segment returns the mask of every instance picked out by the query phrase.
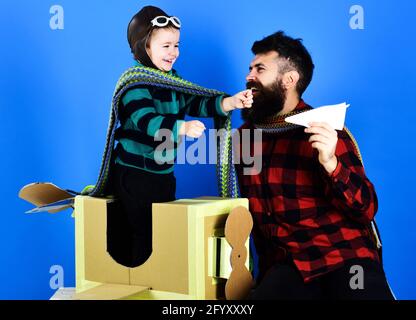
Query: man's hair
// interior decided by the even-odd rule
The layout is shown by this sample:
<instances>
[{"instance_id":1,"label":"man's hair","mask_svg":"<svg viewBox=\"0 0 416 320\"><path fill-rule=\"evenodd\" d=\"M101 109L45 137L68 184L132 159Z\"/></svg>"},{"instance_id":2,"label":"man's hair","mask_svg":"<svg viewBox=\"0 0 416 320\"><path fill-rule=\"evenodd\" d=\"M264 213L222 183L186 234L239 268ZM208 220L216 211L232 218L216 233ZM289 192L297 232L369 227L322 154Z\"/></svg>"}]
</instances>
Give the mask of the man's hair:
<instances>
[{"instance_id":1,"label":"man's hair","mask_svg":"<svg viewBox=\"0 0 416 320\"><path fill-rule=\"evenodd\" d=\"M286 62L280 72L284 73L291 70L296 70L300 76L296 88L300 98L310 83L312 78L314 66L312 59L309 53L302 43L302 39L295 39L288 36L282 31L279 31L260 40L253 43L252 50L253 54L264 54L275 50L279 55L279 59L283 58Z\"/></svg>"}]
</instances>

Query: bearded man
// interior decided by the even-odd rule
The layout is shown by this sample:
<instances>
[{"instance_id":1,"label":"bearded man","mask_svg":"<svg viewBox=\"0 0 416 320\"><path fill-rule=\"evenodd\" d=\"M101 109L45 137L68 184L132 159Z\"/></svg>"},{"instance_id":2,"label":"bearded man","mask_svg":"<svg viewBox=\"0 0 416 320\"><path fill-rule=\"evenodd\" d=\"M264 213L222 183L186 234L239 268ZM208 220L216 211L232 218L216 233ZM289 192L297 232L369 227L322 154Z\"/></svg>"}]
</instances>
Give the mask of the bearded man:
<instances>
[{"instance_id":1,"label":"bearded man","mask_svg":"<svg viewBox=\"0 0 416 320\"><path fill-rule=\"evenodd\" d=\"M254 221L252 234L259 260L259 275L249 299L393 299L381 262L378 237L371 225L377 210L377 198L374 187L365 174L358 148L346 129L337 132L326 123L312 123L306 128L286 123L284 119L288 116L312 109L302 100L302 96L311 81L314 67L311 56L303 45L301 39L293 39L280 31L254 43L252 50L254 56L247 77L247 88L252 89L254 100L252 108L241 111L244 123L239 129L241 138L241 130L262 130L262 171L245 174L249 168L241 161L235 161L241 196L249 199L249 205ZM242 142L238 142L235 146L241 155ZM251 150L255 149L250 138Z\"/></svg>"}]
</instances>

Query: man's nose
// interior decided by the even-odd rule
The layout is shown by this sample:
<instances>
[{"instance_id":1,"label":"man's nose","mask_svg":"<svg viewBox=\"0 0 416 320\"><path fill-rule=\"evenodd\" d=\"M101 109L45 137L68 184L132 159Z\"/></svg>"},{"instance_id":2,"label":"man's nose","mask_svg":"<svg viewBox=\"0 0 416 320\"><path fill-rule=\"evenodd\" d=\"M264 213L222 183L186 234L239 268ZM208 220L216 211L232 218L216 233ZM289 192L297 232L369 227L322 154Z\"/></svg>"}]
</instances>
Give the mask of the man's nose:
<instances>
[{"instance_id":1,"label":"man's nose","mask_svg":"<svg viewBox=\"0 0 416 320\"><path fill-rule=\"evenodd\" d=\"M251 72L246 76L246 81L249 82L256 81L256 79L255 75Z\"/></svg>"}]
</instances>

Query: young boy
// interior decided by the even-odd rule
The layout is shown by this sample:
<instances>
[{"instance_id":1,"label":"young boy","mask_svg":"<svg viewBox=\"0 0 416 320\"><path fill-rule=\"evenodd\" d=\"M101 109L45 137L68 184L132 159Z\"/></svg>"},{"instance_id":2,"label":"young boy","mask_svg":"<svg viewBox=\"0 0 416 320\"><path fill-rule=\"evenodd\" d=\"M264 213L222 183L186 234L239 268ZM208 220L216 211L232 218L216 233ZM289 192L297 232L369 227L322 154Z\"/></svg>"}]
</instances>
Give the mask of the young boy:
<instances>
[{"instance_id":1,"label":"young boy","mask_svg":"<svg viewBox=\"0 0 416 320\"><path fill-rule=\"evenodd\" d=\"M144 263L152 253L152 203L171 201L175 200L176 182L173 171L172 161L162 163L156 160L161 156L154 151L161 142L155 139L159 129L167 129L172 132L173 148L169 154L174 160L180 135L184 135L196 138L202 135L205 128L203 123L196 120L184 122L185 114L195 117L227 116L228 112L236 108L250 108L252 103L252 95L250 90L243 91L231 97L220 95L210 97L194 94L149 81L149 85L143 82L133 83L123 92L118 105L120 125L116 132L117 146L114 152L114 165L111 183L116 197L121 203L122 210L107 225L107 250L116 262L128 267L135 267ZM163 81L163 76L169 77L177 75L173 67L179 55L180 20L176 17L168 15L158 7L146 6L133 17L128 26L128 39L130 47L138 66L143 68L144 72L155 72Z\"/></svg>"}]
</instances>

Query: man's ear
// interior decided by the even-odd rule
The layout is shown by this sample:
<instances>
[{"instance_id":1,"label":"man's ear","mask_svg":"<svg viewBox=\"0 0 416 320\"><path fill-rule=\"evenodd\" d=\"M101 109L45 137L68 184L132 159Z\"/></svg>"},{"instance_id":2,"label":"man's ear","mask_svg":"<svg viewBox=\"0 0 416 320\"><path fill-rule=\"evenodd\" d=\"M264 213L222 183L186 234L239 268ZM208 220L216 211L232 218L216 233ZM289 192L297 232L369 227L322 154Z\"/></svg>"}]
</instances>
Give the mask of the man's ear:
<instances>
[{"instance_id":1,"label":"man's ear","mask_svg":"<svg viewBox=\"0 0 416 320\"><path fill-rule=\"evenodd\" d=\"M293 70L285 73L283 77L283 85L286 89L295 88L298 82L300 77L299 73L295 70Z\"/></svg>"}]
</instances>

